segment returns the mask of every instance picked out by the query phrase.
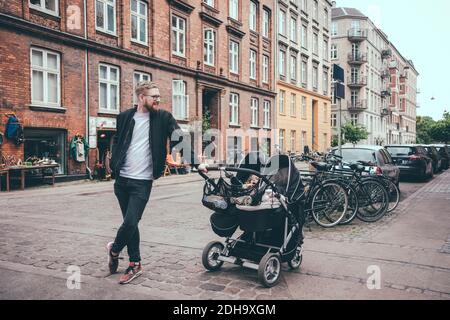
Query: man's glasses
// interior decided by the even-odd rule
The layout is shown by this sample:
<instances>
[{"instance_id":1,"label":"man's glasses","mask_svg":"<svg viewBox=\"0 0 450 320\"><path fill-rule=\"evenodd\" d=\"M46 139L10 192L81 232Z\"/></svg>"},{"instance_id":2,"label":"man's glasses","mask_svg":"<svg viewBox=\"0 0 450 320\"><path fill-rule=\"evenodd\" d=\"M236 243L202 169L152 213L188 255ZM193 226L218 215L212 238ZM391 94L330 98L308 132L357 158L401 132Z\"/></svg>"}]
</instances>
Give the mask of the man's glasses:
<instances>
[{"instance_id":1,"label":"man's glasses","mask_svg":"<svg viewBox=\"0 0 450 320\"><path fill-rule=\"evenodd\" d=\"M161 96L157 95L145 95L143 96L148 96L153 98L155 100L160 99Z\"/></svg>"}]
</instances>

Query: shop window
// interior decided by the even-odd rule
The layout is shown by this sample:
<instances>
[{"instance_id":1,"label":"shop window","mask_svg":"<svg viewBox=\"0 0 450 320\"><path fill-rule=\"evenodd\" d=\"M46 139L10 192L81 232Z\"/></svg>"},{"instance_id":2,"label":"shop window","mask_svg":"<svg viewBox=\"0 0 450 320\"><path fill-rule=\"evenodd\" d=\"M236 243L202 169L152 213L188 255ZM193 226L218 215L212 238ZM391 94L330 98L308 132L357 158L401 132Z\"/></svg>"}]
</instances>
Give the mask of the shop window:
<instances>
[{"instance_id":1,"label":"shop window","mask_svg":"<svg viewBox=\"0 0 450 320\"><path fill-rule=\"evenodd\" d=\"M31 157L36 157L40 159L45 158L56 161L59 166L57 169L57 174L66 174L65 170L67 162L66 149L66 130L48 129L39 129L25 128L24 133L25 140L24 145L24 161Z\"/></svg>"}]
</instances>

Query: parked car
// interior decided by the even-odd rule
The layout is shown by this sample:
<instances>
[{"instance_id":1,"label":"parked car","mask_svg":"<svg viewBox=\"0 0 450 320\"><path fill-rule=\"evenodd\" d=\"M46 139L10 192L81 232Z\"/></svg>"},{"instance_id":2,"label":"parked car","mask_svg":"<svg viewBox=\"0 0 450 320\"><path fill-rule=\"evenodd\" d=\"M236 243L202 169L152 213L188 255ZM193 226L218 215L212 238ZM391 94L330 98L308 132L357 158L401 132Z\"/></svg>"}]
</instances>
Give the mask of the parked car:
<instances>
[{"instance_id":1,"label":"parked car","mask_svg":"<svg viewBox=\"0 0 450 320\"><path fill-rule=\"evenodd\" d=\"M446 170L450 168L450 147L447 145L439 144L435 144L437 145L433 145L437 150L441 156L442 160L441 166L442 170Z\"/></svg>"},{"instance_id":2,"label":"parked car","mask_svg":"<svg viewBox=\"0 0 450 320\"><path fill-rule=\"evenodd\" d=\"M441 166L442 160L441 156L437 150L436 147L429 145L425 145L427 146L424 146L427 151L429 156L432 160L433 166L433 170L435 174L441 171Z\"/></svg>"},{"instance_id":3,"label":"parked car","mask_svg":"<svg viewBox=\"0 0 450 320\"><path fill-rule=\"evenodd\" d=\"M343 161L351 163L355 163L362 160L371 166L366 166L366 171L372 174L379 175L383 175L390 178L398 187L399 181L400 170L394 163L388 151L384 147L378 146L342 146L342 153ZM333 148L331 153L338 154L338 148Z\"/></svg>"},{"instance_id":4,"label":"parked car","mask_svg":"<svg viewBox=\"0 0 450 320\"><path fill-rule=\"evenodd\" d=\"M385 147L390 154L395 164L399 167L400 171L401 178L408 177L413 177L418 178L421 180L425 180L428 178L432 178L434 173L433 168L432 159L428 156L428 152L423 146L417 145L404 145L400 144L398 145L389 145Z\"/></svg>"}]
</instances>

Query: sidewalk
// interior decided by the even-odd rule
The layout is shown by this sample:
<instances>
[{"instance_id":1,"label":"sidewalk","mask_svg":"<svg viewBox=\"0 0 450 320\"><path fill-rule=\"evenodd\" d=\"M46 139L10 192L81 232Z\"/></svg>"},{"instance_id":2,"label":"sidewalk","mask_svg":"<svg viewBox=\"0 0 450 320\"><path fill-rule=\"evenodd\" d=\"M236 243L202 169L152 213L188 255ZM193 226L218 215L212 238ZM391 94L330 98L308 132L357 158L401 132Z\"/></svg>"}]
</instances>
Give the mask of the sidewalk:
<instances>
[{"instance_id":1,"label":"sidewalk","mask_svg":"<svg viewBox=\"0 0 450 320\"><path fill-rule=\"evenodd\" d=\"M227 264L217 273L206 272L201 264L202 249L211 240L218 239L211 230L209 223L210 211L201 206L203 180L196 174L166 177L159 180L140 224L142 254L145 273L132 284L123 287L117 284L120 274L108 275L104 245L113 238L121 221L120 211L112 190L112 182L69 185L52 188L40 188L0 194L0 299L223 299L227 300L240 299L450 299L450 171L438 176L400 204L400 208L393 214L374 224L357 223L327 230L314 226L311 231L305 230L306 237L303 263L300 270L293 272L284 267L283 278L277 287L270 289L262 288L257 281L256 272ZM81 270L81 290L69 290L66 285L68 266L79 266ZM368 290L366 283L370 275L367 271L371 265L380 269L381 290ZM126 269L126 262L121 262L119 273Z\"/></svg>"}]
</instances>

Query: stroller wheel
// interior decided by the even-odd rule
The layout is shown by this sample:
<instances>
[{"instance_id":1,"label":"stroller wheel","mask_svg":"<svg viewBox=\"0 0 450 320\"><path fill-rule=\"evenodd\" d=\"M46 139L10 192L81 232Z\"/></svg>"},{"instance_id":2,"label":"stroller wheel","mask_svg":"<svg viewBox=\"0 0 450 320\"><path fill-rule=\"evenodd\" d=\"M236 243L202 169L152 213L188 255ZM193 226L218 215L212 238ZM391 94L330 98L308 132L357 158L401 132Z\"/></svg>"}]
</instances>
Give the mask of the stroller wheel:
<instances>
[{"instance_id":1,"label":"stroller wheel","mask_svg":"<svg viewBox=\"0 0 450 320\"><path fill-rule=\"evenodd\" d=\"M219 261L218 258L223 250L225 246L221 243L216 241L213 241L208 244L204 249L202 255L202 261L203 265L207 270L211 271L215 271L219 270L222 266L223 265L223 261Z\"/></svg>"},{"instance_id":2,"label":"stroller wheel","mask_svg":"<svg viewBox=\"0 0 450 320\"><path fill-rule=\"evenodd\" d=\"M281 272L281 260L279 254L267 253L262 259L259 264L258 275L259 280L265 287L269 288L275 286L278 282L280 278Z\"/></svg>"},{"instance_id":3,"label":"stroller wheel","mask_svg":"<svg viewBox=\"0 0 450 320\"><path fill-rule=\"evenodd\" d=\"M288 262L289 267L293 270L295 270L299 268L302 262L302 249L300 248L299 247L296 251L296 252L292 259L289 261Z\"/></svg>"}]
</instances>

